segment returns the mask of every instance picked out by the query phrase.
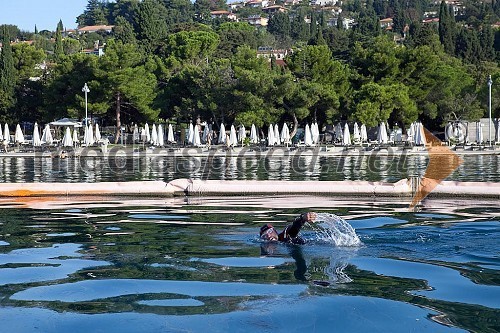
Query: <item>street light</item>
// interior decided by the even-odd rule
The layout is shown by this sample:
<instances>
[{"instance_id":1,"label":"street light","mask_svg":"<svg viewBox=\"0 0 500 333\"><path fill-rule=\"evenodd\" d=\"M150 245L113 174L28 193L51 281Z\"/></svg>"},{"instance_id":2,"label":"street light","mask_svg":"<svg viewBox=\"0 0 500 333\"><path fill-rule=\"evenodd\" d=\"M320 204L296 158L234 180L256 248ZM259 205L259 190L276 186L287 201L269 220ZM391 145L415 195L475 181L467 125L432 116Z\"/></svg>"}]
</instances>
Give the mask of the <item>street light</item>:
<instances>
[{"instance_id":1,"label":"street light","mask_svg":"<svg viewBox=\"0 0 500 333\"><path fill-rule=\"evenodd\" d=\"M87 83L85 83L83 89L82 87L82 92L86 93L85 94L85 123L86 127L88 125L87 120L87 115L88 111L87 104L87 93L91 92L90 91L87 85Z\"/></svg>"},{"instance_id":2,"label":"street light","mask_svg":"<svg viewBox=\"0 0 500 333\"><path fill-rule=\"evenodd\" d=\"M491 93L492 81L491 76L490 74L488 79L489 93L488 107L489 113L489 134L488 136L490 145L490 147L492 142L491 139L491 121L492 123L491 114Z\"/></svg>"}]
</instances>

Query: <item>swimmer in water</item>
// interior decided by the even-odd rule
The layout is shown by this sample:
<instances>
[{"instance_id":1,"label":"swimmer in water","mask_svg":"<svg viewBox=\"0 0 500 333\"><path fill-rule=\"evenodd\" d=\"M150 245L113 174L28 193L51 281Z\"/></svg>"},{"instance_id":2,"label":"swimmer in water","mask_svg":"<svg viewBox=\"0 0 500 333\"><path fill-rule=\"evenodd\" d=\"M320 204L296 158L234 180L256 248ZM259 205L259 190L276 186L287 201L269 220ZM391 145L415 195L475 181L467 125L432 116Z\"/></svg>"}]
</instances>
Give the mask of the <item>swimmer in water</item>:
<instances>
[{"instance_id":1,"label":"swimmer in water","mask_svg":"<svg viewBox=\"0 0 500 333\"><path fill-rule=\"evenodd\" d=\"M287 225L283 231L279 235L276 230L271 224L267 224L263 225L260 229L260 238L265 241L277 241L286 243L299 244L304 244L305 240L298 235L301 229L306 222L312 223L317 219L317 214L313 212L307 212L309 213L304 213L297 217L292 224Z\"/></svg>"}]
</instances>

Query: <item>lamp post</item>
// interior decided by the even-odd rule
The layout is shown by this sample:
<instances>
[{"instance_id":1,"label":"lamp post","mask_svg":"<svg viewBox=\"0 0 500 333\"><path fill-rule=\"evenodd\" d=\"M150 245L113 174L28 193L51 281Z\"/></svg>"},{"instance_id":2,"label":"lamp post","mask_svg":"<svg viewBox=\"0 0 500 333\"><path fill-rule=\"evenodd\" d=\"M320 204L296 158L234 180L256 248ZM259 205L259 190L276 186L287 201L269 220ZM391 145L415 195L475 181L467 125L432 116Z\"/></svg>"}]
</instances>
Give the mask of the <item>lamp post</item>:
<instances>
[{"instance_id":1,"label":"lamp post","mask_svg":"<svg viewBox=\"0 0 500 333\"><path fill-rule=\"evenodd\" d=\"M492 123L491 114L491 97L492 81L491 76L490 74L488 79L489 95L488 105L489 115L489 130L488 128L489 133L488 135L489 141L490 147L492 143L491 138L491 121Z\"/></svg>"},{"instance_id":2,"label":"lamp post","mask_svg":"<svg viewBox=\"0 0 500 333\"><path fill-rule=\"evenodd\" d=\"M85 83L83 89L82 87L82 92L86 93L85 94L85 123L86 127L88 125L87 120L88 107L87 106L87 93L91 92L90 91L87 85L87 83Z\"/></svg>"}]
</instances>

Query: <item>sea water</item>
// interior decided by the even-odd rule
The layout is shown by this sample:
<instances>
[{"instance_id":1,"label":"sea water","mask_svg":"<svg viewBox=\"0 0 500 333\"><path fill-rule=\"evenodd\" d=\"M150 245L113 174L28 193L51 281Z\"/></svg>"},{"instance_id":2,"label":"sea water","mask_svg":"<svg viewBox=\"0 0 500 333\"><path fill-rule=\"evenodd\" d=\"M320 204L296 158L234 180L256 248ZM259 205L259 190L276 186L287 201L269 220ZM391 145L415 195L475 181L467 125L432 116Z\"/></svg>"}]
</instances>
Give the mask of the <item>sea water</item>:
<instances>
[{"instance_id":1,"label":"sea water","mask_svg":"<svg viewBox=\"0 0 500 333\"><path fill-rule=\"evenodd\" d=\"M496 201L426 200L417 212L407 210L409 203L399 200L295 196L251 197L174 198L73 198L0 199L0 318L3 332L225 332L495 332L500 329L500 262L498 249L500 208ZM262 224L271 223L278 229L284 228L299 214L307 211L318 212L318 223L305 225L300 234L309 241L303 245L275 243L268 249L255 239Z\"/></svg>"}]
</instances>

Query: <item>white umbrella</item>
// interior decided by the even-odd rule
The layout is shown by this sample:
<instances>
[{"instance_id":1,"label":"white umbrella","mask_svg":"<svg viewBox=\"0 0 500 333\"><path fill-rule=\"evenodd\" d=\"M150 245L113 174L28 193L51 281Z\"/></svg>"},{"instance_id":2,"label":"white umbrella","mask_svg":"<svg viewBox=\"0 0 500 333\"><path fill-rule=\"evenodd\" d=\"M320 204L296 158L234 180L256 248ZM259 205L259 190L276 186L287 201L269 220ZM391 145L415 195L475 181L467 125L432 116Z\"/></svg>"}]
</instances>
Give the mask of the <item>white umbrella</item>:
<instances>
[{"instance_id":1,"label":"white umbrella","mask_svg":"<svg viewBox=\"0 0 500 333\"><path fill-rule=\"evenodd\" d=\"M201 145L200 134L198 125L195 125L193 128L193 140L192 144L195 146L197 146Z\"/></svg>"},{"instance_id":2,"label":"white umbrella","mask_svg":"<svg viewBox=\"0 0 500 333\"><path fill-rule=\"evenodd\" d=\"M367 142L368 140L367 132L366 127L366 125L362 124L360 130L360 138L362 142Z\"/></svg>"},{"instance_id":3,"label":"white umbrella","mask_svg":"<svg viewBox=\"0 0 500 333\"><path fill-rule=\"evenodd\" d=\"M317 123L318 122L314 122L311 126L311 133L313 141L313 143L317 143L319 142L319 138L320 134L319 131L319 127Z\"/></svg>"},{"instance_id":4,"label":"white umbrella","mask_svg":"<svg viewBox=\"0 0 500 333\"><path fill-rule=\"evenodd\" d=\"M230 131L230 135L229 139L230 141L230 145L232 145L234 147L238 145L238 141L236 131L234 125L231 125Z\"/></svg>"},{"instance_id":5,"label":"white umbrella","mask_svg":"<svg viewBox=\"0 0 500 333\"><path fill-rule=\"evenodd\" d=\"M17 143L22 143L26 140L24 140L24 135L19 124L17 124L14 137L14 142Z\"/></svg>"},{"instance_id":6,"label":"white umbrella","mask_svg":"<svg viewBox=\"0 0 500 333\"><path fill-rule=\"evenodd\" d=\"M221 123L220 127L220 131L218 141L219 144L224 144L226 142L226 138L225 127L223 123Z\"/></svg>"},{"instance_id":7,"label":"white umbrella","mask_svg":"<svg viewBox=\"0 0 500 333\"><path fill-rule=\"evenodd\" d=\"M158 134L157 129L155 124L152 125L151 138L151 144L155 146L158 146Z\"/></svg>"},{"instance_id":8,"label":"white umbrella","mask_svg":"<svg viewBox=\"0 0 500 333\"><path fill-rule=\"evenodd\" d=\"M95 127L95 139L96 141L100 141L102 137L101 136L99 128L99 126L96 122Z\"/></svg>"},{"instance_id":9,"label":"white umbrella","mask_svg":"<svg viewBox=\"0 0 500 333\"><path fill-rule=\"evenodd\" d=\"M416 122L414 126L415 134L415 138L414 138L416 146L417 145L424 145L426 144L426 140L424 131L423 126L420 122Z\"/></svg>"},{"instance_id":10,"label":"white umbrella","mask_svg":"<svg viewBox=\"0 0 500 333\"><path fill-rule=\"evenodd\" d=\"M41 141L43 143L49 144L49 145L53 143L53 139L51 133L49 124L46 124L43 131Z\"/></svg>"},{"instance_id":11,"label":"white umbrella","mask_svg":"<svg viewBox=\"0 0 500 333\"><path fill-rule=\"evenodd\" d=\"M139 131L138 126L139 125L135 124L134 125L132 136L132 140L134 144L136 142L139 141Z\"/></svg>"},{"instance_id":12,"label":"white umbrella","mask_svg":"<svg viewBox=\"0 0 500 333\"><path fill-rule=\"evenodd\" d=\"M246 137L246 130L244 125L240 125L238 133L238 142L241 142L243 144L244 141Z\"/></svg>"},{"instance_id":13,"label":"white umbrella","mask_svg":"<svg viewBox=\"0 0 500 333\"><path fill-rule=\"evenodd\" d=\"M62 146L67 147L72 147L73 145L72 135L71 132L70 127L66 127L64 136L62 142Z\"/></svg>"},{"instance_id":14,"label":"white umbrella","mask_svg":"<svg viewBox=\"0 0 500 333\"><path fill-rule=\"evenodd\" d=\"M284 123L281 134L281 141L286 144L289 144L290 142L290 136L289 129L286 123Z\"/></svg>"},{"instance_id":15,"label":"white umbrella","mask_svg":"<svg viewBox=\"0 0 500 333\"><path fill-rule=\"evenodd\" d=\"M252 123L250 134L250 142L255 144L259 142L259 141L255 125L253 124Z\"/></svg>"},{"instance_id":16,"label":"white umbrella","mask_svg":"<svg viewBox=\"0 0 500 333\"><path fill-rule=\"evenodd\" d=\"M144 128L145 130L145 142L149 142L151 141L150 130L149 132L149 127L148 123L146 123Z\"/></svg>"},{"instance_id":17,"label":"white umbrella","mask_svg":"<svg viewBox=\"0 0 500 333\"><path fill-rule=\"evenodd\" d=\"M359 142L361 139L361 137L358 125L356 121L354 124L353 133L353 138L354 142Z\"/></svg>"},{"instance_id":18,"label":"white umbrella","mask_svg":"<svg viewBox=\"0 0 500 333\"><path fill-rule=\"evenodd\" d=\"M93 130L93 128L91 124L89 124L88 127L88 133L89 145L93 145L95 142Z\"/></svg>"},{"instance_id":19,"label":"white umbrella","mask_svg":"<svg viewBox=\"0 0 500 333\"><path fill-rule=\"evenodd\" d=\"M305 129L304 139L304 143L306 146L310 146L313 145L312 135L309 124L306 124Z\"/></svg>"},{"instance_id":20,"label":"white umbrella","mask_svg":"<svg viewBox=\"0 0 500 333\"><path fill-rule=\"evenodd\" d=\"M343 137L343 129L341 124L339 122L335 127L335 132L337 141L342 141Z\"/></svg>"},{"instance_id":21,"label":"white umbrella","mask_svg":"<svg viewBox=\"0 0 500 333\"><path fill-rule=\"evenodd\" d=\"M35 121L33 132L32 141L33 146L38 147L36 146L41 146L42 142L41 142L39 130L38 125Z\"/></svg>"},{"instance_id":22,"label":"white umbrella","mask_svg":"<svg viewBox=\"0 0 500 333\"><path fill-rule=\"evenodd\" d=\"M268 146L272 146L275 145L274 130L273 125L271 124L269 125L268 134Z\"/></svg>"},{"instance_id":23,"label":"white umbrella","mask_svg":"<svg viewBox=\"0 0 500 333\"><path fill-rule=\"evenodd\" d=\"M170 123L168 127L167 142L170 143L175 143L174 135L172 126Z\"/></svg>"},{"instance_id":24,"label":"white umbrella","mask_svg":"<svg viewBox=\"0 0 500 333\"><path fill-rule=\"evenodd\" d=\"M351 140L349 128L347 122L344 127L343 138L343 145L347 145L345 146L351 145Z\"/></svg>"},{"instance_id":25,"label":"white umbrella","mask_svg":"<svg viewBox=\"0 0 500 333\"><path fill-rule=\"evenodd\" d=\"M4 139L8 144L10 141L10 133L9 128L7 123L5 123L4 128Z\"/></svg>"},{"instance_id":26,"label":"white umbrella","mask_svg":"<svg viewBox=\"0 0 500 333\"><path fill-rule=\"evenodd\" d=\"M73 128L72 139L74 144L79 143L78 133L76 128Z\"/></svg>"},{"instance_id":27,"label":"white umbrella","mask_svg":"<svg viewBox=\"0 0 500 333\"><path fill-rule=\"evenodd\" d=\"M379 143L384 144L388 143L388 137L386 129L386 124L383 122L381 122L379 128L378 134L378 138L377 138Z\"/></svg>"},{"instance_id":28,"label":"white umbrella","mask_svg":"<svg viewBox=\"0 0 500 333\"><path fill-rule=\"evenodd\" d=\"M496 135L496 142L500 142L500 118L498 121L497 119Z\"/></svg>"},{"instance_id":29,"label":"white umbrella","mask_svg":"<svg viewBox=\"0 0 500 333\"><path fill-rule=\"evenodd\" d=\"M163 127L160 123L158 126L158 145L160 146L164 146L164 136Z\"/></svg>"},{"instance_id":30,"label":"white umbrella","mask_svg":"<svg viewBox=\"0 0 500 333\"><path fill-rule=\"evenodd\" d=\"M187 137L188 144L193 144L194 142L194 128L192 123L189 123Z\"/></svg>"},{"instance_id":31,"label":"white umbrella","mask_svg":"<svg viewBox=\"0 0 500 333\"><path fill-rule=\"evenodd\" d=\"M209 130L209 125L205 123L203 132L202 136L202 140L205 144L208 140Z\"/></svg>"},{"instance_id":32,"label":"white umbrella","mask_svg":"<svg viewBox=\"0 0 500 333\"><path fill-rule=\"evenodd\" d=\"M411 144L415 144L415 136L416 132L415 129L416 123L412 123L409 128L409 129L407 133L407 142Z\"/></svg>"},{"instance_id":33,"label":"white umbrella","mask_svg":"<svg viewBox=\"0 0 500 333\"><path fill-rule=\"evenodd\" d=\"M477 122L476 125L476 142L479 144L483 142L482 124L479 122Z\"/></svg>"},{"instance_id":34,"label":"white umbrella","mask_svg":"<svg viewBox=\"0 0 500 333\"><path fill-rule=\"evenodd\" d=\"M274 126L274 136L275 144L280 144L282 143L281 140L279 132L279 128L277 122Z\"/></svg>"},{"instance_id":35,"label":"white umbrella","mask_svg":"<svg viewBox=\"0 0 500 333\"><path fill-rule=\"evenodd\" d=\"M3 140L3 135L1 125L0 128L0 140Z\"/></svg>"}]
</instances>

